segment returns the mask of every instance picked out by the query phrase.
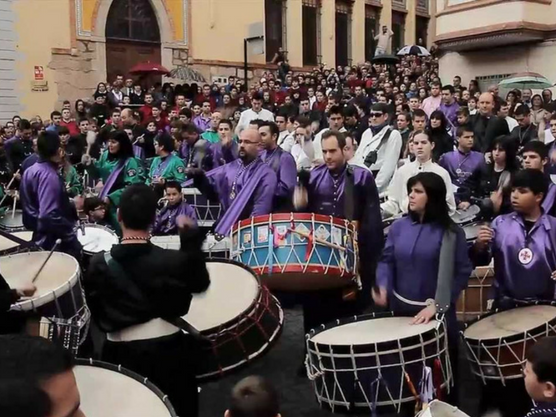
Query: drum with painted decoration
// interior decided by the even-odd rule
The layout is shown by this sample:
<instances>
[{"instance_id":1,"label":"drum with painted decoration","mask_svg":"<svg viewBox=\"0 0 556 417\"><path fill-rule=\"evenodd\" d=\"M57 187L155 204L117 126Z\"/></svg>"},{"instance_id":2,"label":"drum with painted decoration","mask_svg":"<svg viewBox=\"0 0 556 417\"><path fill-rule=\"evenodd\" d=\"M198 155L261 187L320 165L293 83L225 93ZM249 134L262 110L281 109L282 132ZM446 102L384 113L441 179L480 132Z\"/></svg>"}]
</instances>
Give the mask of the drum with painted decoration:
<instances>
[{"instance_id":1,"label":"drum with painted decoration","mask_svg":"<svg viewBox=\"0 0 556 417\"><path fill-rule=\"evenodd\" d=\"M556 306L549 304L539 304L498 312L489 313L468 324L462 334L466 347L467 357L471 365L472 372L480 378L485 384L489 381L499 381L503 383L507 380L523 378L523 369L525 365L527 352L540 338L556 335Z\"/></svg>"},{"instance_id":2,"label":"drum with painted decoration","mask_svg":"<svg viewBox=\"0 0 556 417\"><path fill-rule=\"evenodd\" d=\"M458 320L465 321L473 320L487 312L487 304L489 295L494 279L494 270L493 266L481 266L474 269L469 279L467 288L462 291L456 305L457 316Z\"/></svg>"},{"instance_id":3,"label":"drum with painted decoration","mask_svg":"<svg viewBox=\"0 0 556 417\"><path fill-rule=\"evenodd\" d=\"M167 396L147 379L120 366L93 360L78 359L73 371L79 391L81 402L80 410L88 417L105 417L109 416L128 417L138 417L142 416L155 417L178 417Z\"/></svg>"},{"instance_id":4,"label":"drum with painted decoration","mask_svg":"<svg viewBox=\"0 0 556 417\"><path fill-rule=\"evenodd\" d=\"M332 411L373 412L378 408L385 413L395 411L399 413L404 404L412 404L421 399L428 401L433 399L438 390L449 391L453 384L453 380L449 357L447 335L444 322L433 320L427 324L411 325L411 317L394 316L390 313L376 313L338 321L311 331L306 337L307 349L307 376L312 380L317 400L322 405L328 406Z\"/></svg>"},{"instance_id":5,"label":"drum with painted decoration","mask_svg":"<svg viewBox=\"0 0 556 417\"><path fill-rule=\"evenodd\" d=\"M284 213L253 217L239 222L232 230L232 258L251 267L261 278L262 282L272 290L291 291L317 290L331 288L339 288L353 284L357 273L358 250L354 226L347 220L311 213Z\"/></svg>"},{"instance_id":6,"label":"drum with painted decoration","mask_svg":"<svg viewBox=\"0 0 556 417\"><path fill-rule=\"evenodd\" d=\"M208 342L201 349L196 359L198 380L220 377L249 363L267 351L278 338L281 333L284 317L282 309L278 302L260 282L254 272L245 266L229 260L206 260L211 283L206 292L199 294L194 294L188 314L183 318L208 338Z\"/></svg>"},{"instance_id":7,"label":"drum with painted decoration","mask_svg":"<svg viewBox=\"0 0 556 417\"><path fill-rule=\"evenodd\" d=\"M196 188L182 188L182 194L184 195L185 201L195 209L198 225L201 227L212 227L220 217L222 213L222 208L219 201L211 201Z\"/></svg>"},{"instance_id":8,"label":"drum with painted decoration","mask_svg":"<svg viewBox=\"0 0 556 417\"><path fill-rule=\"evenodd\" d=\"M84 293L80 282L81 272L79 265L75 258L61 252L53 252L50 258L36 279L35 284L37 290L33 297L21 300L12 306L10 310L27 312L42 318L36 332L55 341L60 343L66 348L76 352L86 335L90 318L90 313L86 303ZM0 271L10 287L15 288L22 284L31 282L49 255L48 251L23 253L0 257Z\"/></svg>"}]
</instances>

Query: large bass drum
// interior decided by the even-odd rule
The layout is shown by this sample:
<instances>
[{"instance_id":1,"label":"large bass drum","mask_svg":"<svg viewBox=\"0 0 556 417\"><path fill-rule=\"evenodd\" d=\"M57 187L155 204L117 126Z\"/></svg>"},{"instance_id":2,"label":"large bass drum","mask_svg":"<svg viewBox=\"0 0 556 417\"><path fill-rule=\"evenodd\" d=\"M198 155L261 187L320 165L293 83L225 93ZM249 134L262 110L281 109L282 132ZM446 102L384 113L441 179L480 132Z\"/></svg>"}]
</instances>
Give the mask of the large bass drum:
<instances>
[{"instance_id":1,"label":"large bass drum","mask_svg":"<svg viewBox=\"0 0 556 417\"><path fill-rule=\"evenodd\" d=\"M548 304L539 304L498 312L489 313L470 323L462 333L467 349L467 357L471 364L472 372L479 377L485 384L489 381L499 381L503 383L507 380L523 378L523 368L525 364L528 349L541 338L556 335L556 306Z\"/></svg>"},{"instance_id":2,"label":"large bass drum","mask_svg":"<svg viewBox=\"0 0 556 417\"><path fill-rule=\"evenodd\" d=\"M419 401L419 387L429 384L438 390L449 389L453 384L452 371L449 358L446 329L443 321L432 321L428 324L410 325L412 318L395 316L390 313L366 315L336 322L311 331L306 337L308 357L308 376L312 380L318 402L329 407L334 411L341 410L374 412L378 408L386 407L385 412L395 410L399 413L403 404Z\"/></svg>"},{"instance_id":3,"label":"large bass drum","mask_svg":"<svg viewBox=\"0 0 556 417\"><path fill-rule=\"evenodd\" d=\"M198 365L197 371L198 379L219 377L250 362L268 350L280 335L284 319L283 311L278 302L265 287L261 286L257 277L249 268L236 262L224 260L207 260L207 268L210 275L211 283L207 291L193 296L189 312L183 318L209 339L196 361Z\"/></svg>"},{"instance_id":4,"label":"large bass drum","mask_svg":"<svg viewBox=\"0 0 556 417\"><path fill-rule=\"evenodd\" d=\"M142 416L155 417L178 417L167 396L162 393L158 388L145 378L120 366L98 361L80 359L73 369L81 399L81 411L88 417L138 417Z\"/></svg>"}]
</instances>

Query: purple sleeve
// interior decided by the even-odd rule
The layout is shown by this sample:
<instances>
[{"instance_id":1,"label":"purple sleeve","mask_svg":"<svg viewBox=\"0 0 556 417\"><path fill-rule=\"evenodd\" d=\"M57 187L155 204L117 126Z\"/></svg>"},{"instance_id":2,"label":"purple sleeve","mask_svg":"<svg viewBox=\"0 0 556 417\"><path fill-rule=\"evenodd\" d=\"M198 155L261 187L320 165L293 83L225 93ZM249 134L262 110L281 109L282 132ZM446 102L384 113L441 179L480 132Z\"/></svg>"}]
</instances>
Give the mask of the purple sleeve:
<instances>
[{"instance_id":1,"label":"purple sleeve","mask_svg":"<svg viewBox=\"0 0 556 417\"><path fill-rule=\"evenodd\" d=\"M38 231L41 232L53 231L56 235L63 235L72 232L73 228L73 223L69 221L62 216L62 211L60 205L60 196L62 193L62 183L59 178L53 175L42 175L39 177L38 192L39 213L38 216Z\"/></svg>"},{"instance_id":2,"label":"purple sleeve","mask_svg":"<svg viewBox=\"0 0 556 417\"><path fill-rule=\"evenodd\" d=\"M276 196L281 197L288 197L292 198L293 196L294 189L297 183L297 167L294 159L289 153L283 152L280 159L279 178L276 190Z\"/></svg>"},{"instance_id":3,"label":"purple sleeve","mask_svg":"<svg viewBox=\"0 0 556 417\"><path fill-rule=\"evenodd\" d=\"M388 237L379 262L377 267L376 276L376 283L379 288L384 288L389 292L392 290L396 267L395 265L394 246L394 237L397 227L393 224L388 235ZM361 254L364 256L367 254Z\"/></svg>"},{"instance_id":4,"label":"purple sleeve","mask_svg":"<svg viewBox=\"0 0 556 417\"><path fill-rule=\"evenodd\" d=\"M192 206L184 202L182 205L180 212L180 214L187 216L196 221L194 222L197 223L197 218L195 210Z\"/></svg>"},{"instance_id":5,"label":"purple sleeve","mask_svg":"<svg viewBox=\"0 0 556 417\"><path fill-rule=\"evenodd\" d=\"M252 216L265 215L271 213L273 209L273 204L275 189L276 191L277 181L276 174L270 169L268 169L268 173L264 175L253 196L254 205L253 207Z\"/></svg>"}]
</instances>

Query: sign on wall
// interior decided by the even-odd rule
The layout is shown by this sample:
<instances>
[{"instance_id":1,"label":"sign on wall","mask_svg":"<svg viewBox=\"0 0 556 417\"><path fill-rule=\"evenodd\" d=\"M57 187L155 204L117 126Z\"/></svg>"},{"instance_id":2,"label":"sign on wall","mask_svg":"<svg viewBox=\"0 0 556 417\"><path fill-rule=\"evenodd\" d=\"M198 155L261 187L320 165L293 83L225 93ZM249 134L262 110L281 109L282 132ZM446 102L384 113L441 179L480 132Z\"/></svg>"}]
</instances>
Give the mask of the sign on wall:
<instances>
[{"instance_id":1,"label":"sign on wall","mask_svg":"<svg viewBox=\"0 0 556 417\"><path fill-rule=\"evenodd\" d=\"M34 80L37 81L43 81L44 79L44 67L42 66L34 66Z\"/></svg>"}]
</instances>

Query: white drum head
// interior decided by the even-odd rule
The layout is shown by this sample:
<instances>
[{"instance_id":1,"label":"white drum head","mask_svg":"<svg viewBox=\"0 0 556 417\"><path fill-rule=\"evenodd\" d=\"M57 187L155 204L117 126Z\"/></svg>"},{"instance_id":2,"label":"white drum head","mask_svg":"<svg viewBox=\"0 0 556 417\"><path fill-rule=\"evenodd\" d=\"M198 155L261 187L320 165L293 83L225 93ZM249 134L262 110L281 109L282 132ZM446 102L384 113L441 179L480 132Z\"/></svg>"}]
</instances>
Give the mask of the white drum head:
<instances>
[{"instance_id":1,"label":"white drum head","mask_svg":"<svg viewBox=\"0 0 556 417\"><path fill-rule=\"evenodd\" d=\"M2 251L14 248L18 246L19 246L19 244L11 240L4 237L5 236L0 236L0 251ZM29 243L32 239L32 232L30 231L21 231L23 232L18 232L10 233L13 235Z\"/></svg>"},{"instance_id":2,"label":"white drum head","mask_svg":"<svg viewBox=\"0 0 556 417\"><path fill-rule=\"evenodd\" d=\"M200 331L211 329L230 321L248 311L253 302L258 298L260 291L259 283L254 275L249 271L235 264L222 262L206 262L211 282L207 291L203 293L194 295L188 314L183 318Z\"/></svg>"},{"instance_id":3,"label":"white drum head","mask_svg":"<svg viewBox=\"0 0 556 417\"><path fill-rule=\"evenodd\" d=\"M51 301L55 298L65 293L76 284L79 273L79 265L75 258L63 253L53 251L52 255L35 282L37 291L31 300L22 301L16 304L15 308L22 310L31 310L35 307L39 307ZM2 274L11 288L15 288L24 283L30 283L50 253L45 251L43 252L36 252L24 253L0 257L0 270Z\"/></svg>"},{"instance_id":4,"label":"white drum head","mask_svg":"<svg viewBox=\"0 0 556 417\"><path fill-rule=\"evenodd\" d=\"M537 305L509 310L494 314L482 319L468 327L464 332L464 337L466 338L479 340L484 339L496 339L516 335L543 325L556 318L556 307L547 305Z\"/></svg>"},{"instance_id":5,"label":"white drum head","mask_svg":"<svg viewBox=\"0 0 556 417\"><path fill-rule=\"evenodd\" d=\"M108 251L115 245L119 243L119 240L116 234L104 227L100 227L92 225L85 226L85 235L79 227L77 230L77 237L82 246L84 251L90 253L98 253L104 251Z\"/></svg>"},{"instance_id":6,"label":"white drum head","mask_svg":"<svg viewBox=\"0 0 556 417\"><path fill-rule=\"evenodd\" d=\"M151 243L155 245L164 249L179 250L181 245L179 235L172 235L170 236L155 236L151 237Z\"/></svg>"},{"instance_id":7,"label":"white drum head","mask_svg":"<svg viewBox=\"0 0 556 417\"><path fill-rule=\"evenodd\" d=\"M163 401L150 389L136 380L121 373L94 366L79 365L74 367L74 371L81 398L81 409L87 417L104 417L108 416L129 417L166 417L171 415Z\"/></svg>"},{"instance_id":8,"label":"white drum head","mask_svg":"<svg viewBox=\"0 0 556 417\"><path fill-rule=\"evenodd\" d=\"M438 400L434 400L429 404L428 408L417 415L420 417L469 417L469 416L457 408L447 403Z\"/></svg>"},{"instance_id":9,"label":"white drum head","mask_svg":"<svg viewBox=\"0 0 556 417\"><path fill-rule=\"evenodd\" d=\"M393 341L419 335L437 327L437 321L432 321L427 324L413 325L410 324L412 317L385 317L360 321L337 326L319 333L311 337L311 341L315 343L327 345L360 345Z\"/></svg>"}]
</instances>

